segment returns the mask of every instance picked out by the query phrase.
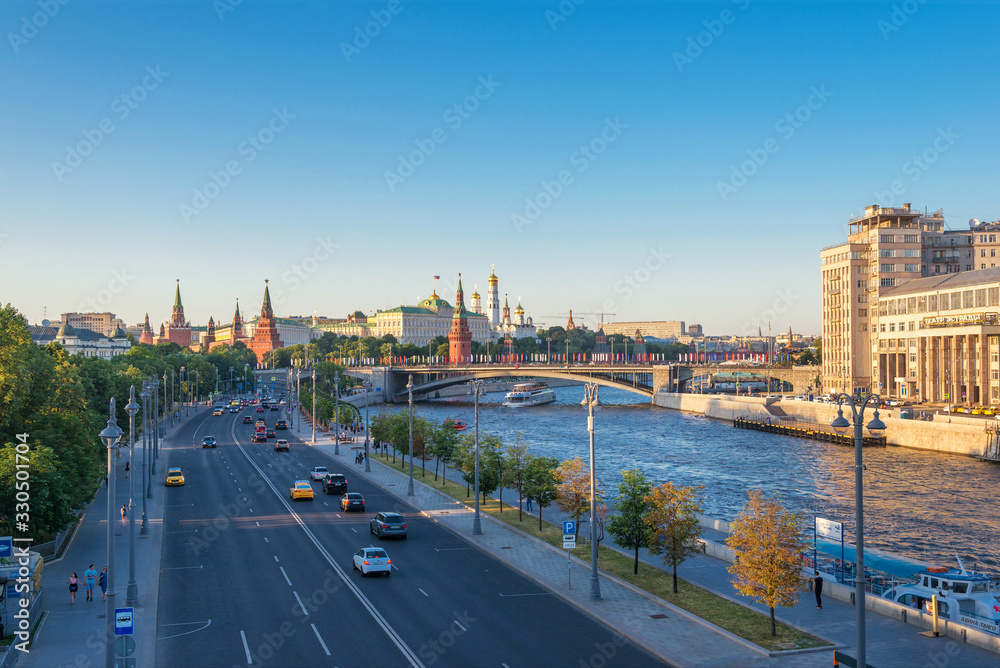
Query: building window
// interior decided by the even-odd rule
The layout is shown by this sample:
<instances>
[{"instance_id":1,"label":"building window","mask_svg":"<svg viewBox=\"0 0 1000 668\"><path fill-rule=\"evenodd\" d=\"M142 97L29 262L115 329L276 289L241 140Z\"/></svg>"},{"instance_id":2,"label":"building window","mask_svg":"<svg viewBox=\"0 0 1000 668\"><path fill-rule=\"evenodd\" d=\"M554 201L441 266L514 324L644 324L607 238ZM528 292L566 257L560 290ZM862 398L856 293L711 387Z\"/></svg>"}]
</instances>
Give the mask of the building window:
<instances>
[{"instance_id":1,"label":"building window","mask_svg":"<svg viewBox=\"0 0 1000 668\"><path fill-rule=\"evenodd\" d=\"M895 243L895 235L888 235L882 234L884 235L880 235L880 243Z\"/></svg>"},{"instance_id":2,"label":"building window","mask_svg":"<svg viewBox=\"0 0 1000 668\"><path fill-rule=\"evenodd\" d=\"M972 270L972 266L971 264L967 264L966 267L966 271L970 271ZM958 267L961 265L956 265L955 273L959 271Z\"/></svg>"},{"instance_id":3,"label":"building window","mask_svg":"<svg viewBox=\"0 0 1000 668\"><path fill-rule=\"evenodd\" d=\"M988 306L996 306L1000 305L1000 288L988 288Z\"/></svg>"},{"instance_id":4,"label":"building window","mask_svg":"<svg viewBox=\"0 0 1000 668\"><path fill-rule=\"evenodd\" d=\"M955 292L950 295L951 306L951 310L958 310L962 308L961 303L961 293Z\"/></svg>"},{"instance_id":5,"label":"building window","mask_svg":"<svg viewBox=\"0 0 1000 668\"><path fill-rule=\"evenodd\" d=\"M985 269L986 268L986 264L984 263L981 264L981 269Z\"/></svg>"},{"instance_id":6,"label":"building window","mask_svg":"<svg viewBox=\"0 0 1000 668\"><path fill-rule=\"evenodd\" d=\"M974 294L972 290L962 291L962 308L969 309L974 307Z\"/></svg>"},{"instance_id":7,"label":"building window","mask_svg":"<svg viewBox=\"0 0 1000 668\"><path fill-rule=\"evenodd\" d=\"M880 257L890 258L894 257L894 250L890 249L883 249L880 253Z\"/></svg>"},{"instance_id":8,"label":"building window","mask_svg":"<svg viewBox=\"0 0 1000 668\"><path fill-rule=\"evenodd\" d=\"M868 314L867 309L858 309L858 317L867 317Z\"/></svg>"},{"instance_id":9,"label":"building window","mask_svg":"<svg viewBox=\"0 0 1000 668\"><path fill-rule=\"evenodd\" d=\"M895 272L895 265L891 264L880 264L880 272Z\"/></svg>"},{"instance_id":10,"label":"building window","mask_svg":"<svg viewBox=\"0 0 1000 668\"><path fill-rule=\"evenodd\" d=\"M985 249L981 249L981 257L986 257L986 249L984 248Z\"/></svg>"},{"instance_id":11,"label":"building window","mask_svg":"<svg viewBox=\"0 0 1000 668\"><path fill-rule=\"evenodd\" d=\"M904 235L904 243L919 243L919 235Z\"/></svg>"},{"instance_id":12,"label":"building window","mask_svg":"<svg viewBox=\"0 0 1000 668\"><path fill-rule=\"evenodd\" d=\"M895 287L895 279L889 278L882 278L880 281L880 287Z\"/></svg>"},{"instance_id":13,"label":"building window","mask_svg":"<svg viewBox=\"0 0 1000 668\"><path fill-rule=\"evenodd\" d=\"M976 307L984 307L987 305L986 300L986 289L977 289L975 292L975 299Z\"/></svg>"},{"instance_id":14,"label":"building window","mask_svg":"<svg viewBox=\"0 0 1000 668\"><path fill-rule=\"evenodd\" d=\"M908 272L915 272L919 271L919 265L915 264L906 264L904 265L905 269L904 270Z\"/></svg>"},{"instance_id":15,"label":"building window","mask_svg":"<svg viewBox=\"0 0 1000 668\"><path fill-rule=\"evenodd\" d=\"M933 273L937 274L941 273L941 266L939 265L935 265L935 272Z\"/></svg>"}]
</instances>

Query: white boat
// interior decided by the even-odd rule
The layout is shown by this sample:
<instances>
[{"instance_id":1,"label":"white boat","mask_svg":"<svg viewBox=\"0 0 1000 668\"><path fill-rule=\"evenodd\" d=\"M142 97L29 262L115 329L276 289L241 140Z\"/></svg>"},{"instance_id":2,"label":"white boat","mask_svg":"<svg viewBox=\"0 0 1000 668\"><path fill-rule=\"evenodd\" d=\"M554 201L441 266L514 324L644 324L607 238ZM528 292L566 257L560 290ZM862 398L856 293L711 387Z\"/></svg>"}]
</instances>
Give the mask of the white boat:
<instances>
[{"instance_id":1,"label":"white boat","mask_svg":"<svg viewBox=\"0 0 1000 668\"><path fill-rule=\"evenodd\" d=\"M529 407L554 402L556 397L553 390L549 389L546 383L534 381L535 382L521 383L515 384L510 392L505 395L505 400L502 405L509 407Z\"/></svg>"},{"instance_id":2,"label":"white boat","mask_svg":"<svg viewBox=\"0 0 1000 668\"><path fill-rule=\"evenodd\" d=\"M959 568L929 567L916 575L917 582L898 585L883 593L884 597L908 607L920 609L932 614L931 595L937 595L938 616L962 624L973 626L990 633L1000 635L1000 583L992 582L988 576L974 571L970 574L959 559Z\"/></svg>"}]
</instances>

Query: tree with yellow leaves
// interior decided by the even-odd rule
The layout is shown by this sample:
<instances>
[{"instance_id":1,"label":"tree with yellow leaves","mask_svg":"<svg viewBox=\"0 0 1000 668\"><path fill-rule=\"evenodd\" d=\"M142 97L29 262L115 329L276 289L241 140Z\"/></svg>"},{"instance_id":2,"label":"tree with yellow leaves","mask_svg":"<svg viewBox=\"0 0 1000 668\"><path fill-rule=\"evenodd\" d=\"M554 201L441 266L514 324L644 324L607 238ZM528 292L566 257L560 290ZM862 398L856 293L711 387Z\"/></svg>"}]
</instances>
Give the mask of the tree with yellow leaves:
<instances>
[{"instance_id":1,"label":"tree with yellow leaves","mask_svg":"<svg viewBox=\"0 0 1000 668\"><path fill-rule=\"evenodd\" d=\"M796 605L802 585L800 553L805 545L801 516L786 510L778 498L765 498L761 490L751 490L747 502L737 519L730 523L730 535L726 541L727 546L734 550L736 561L728 570L736 578L731 582L740 594L753 597L770 609L771 637L776 636L775 606L790 607Z\"/></svg>"},{"instance_id":2,"label":"tree with yellow leaves","mask_svg":"<svg viewBox=\"0 0 1000 668\"><path fill-rule=\"evenodd\" d=\"M677 570L679 565L689 557L700 551L700 544L698 540L702 530L697 516L702 510L700 497L703 489L703 485L678 487L671 482L666 482L653 489L643 500L649 511L641 518L650 532L647 536L649 554L662 556L664 564L672 566L673 576L673 593L678 594L678 583ZM636 567L638 554L636 551Z\"/></svg>"},{"instance_id":3,"label":"tree with yellow leaves","mask_svg":"<svg viewBox=\"0 0 1000 668\"><path fill-rule=\"evenodd\" d=\"M580 518L590 511L590 470L579 457L569 460L564 460L554 472L554 477L557 484L555 504L568 516L574 519L576 524L577 534L579 533ZM599 487L595 491L597 503L603 499Z\"/></svg>"}]
</instances>

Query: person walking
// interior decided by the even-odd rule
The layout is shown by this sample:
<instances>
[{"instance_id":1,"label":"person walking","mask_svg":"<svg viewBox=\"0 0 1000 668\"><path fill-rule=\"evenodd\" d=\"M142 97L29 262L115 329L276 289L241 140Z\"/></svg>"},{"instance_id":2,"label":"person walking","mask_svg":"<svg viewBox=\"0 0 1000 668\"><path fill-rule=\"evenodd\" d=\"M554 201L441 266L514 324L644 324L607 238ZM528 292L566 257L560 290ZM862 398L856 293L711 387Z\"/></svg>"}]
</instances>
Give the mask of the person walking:
<instances>
[{"instance_id":1,"label":"person walking","mask_svg":"<svg viewBox=\"0 0 1000 668\"><path fill-rule=\"evenodd\" d=\"M526 510L529 512L533 511L532 510L532 499L530 496L526 497Z\"/></svg>"},{"instance_id":2,"label":"person walking","mask_svg":"<svg viewBox=\"0 0 1000 668\"><path fill-rule=\"evenodd\" d=\"M130 462L126 461L125 467L124 469L126 474L126 478L128 478L129 474L130 466Z\"/></svg>"},{"instance_id":3,"label":"person walking","mask_svg":"<svg viewBox=\"0 0 1000 668\"><path fill-rule=\"evenodd\" d=\"M128 510L126 504L123 504L123 505L121 509L122 523L124 527L125 526L127 519Z\"/></svg>"},{"instance_id":4,"label":"person walking","mask_svg":"<svg viewBox=\"0 0 1000 668\"><path fill-rule=\"evenodd\" d=\"M94 588L97 580L97 573L94 568L94 564L90 564L90 565L84 574L84 580L86 592L86 600L93 601Z\"/></svg>"},{"instance_id":5,"label":"person walking","mask_svg":"<svg viewBox=\"0 0 1000 668\"><path fill-rule=\"evenodd\" d=\"M822 609L822 600L821 596L823 587L823 579L817 570L815 573L815 577L813 583L813 589L817 605L817 609Z\"/></svg>"},{"instance_id":6,"label":"person walking","mask_svg":"<svg viewBox=\"0 0 1000 668\"><path fill-rule=\"evenodd\" d=\"M71 604L74 604L75 602L76 593L78 589L78 582L77 573L73 572L68 580L70 596L71 596Z\"/></svg>"},{"instance_id":7,"label":"person walking","mask_svg":"<svg viewBox=\"0 0 1000 668\"><path fill-rule=\"evenodd\" d=\"M99 576L99 585L102 589L103 599L101 599L106 601L107 581L107 574L108 568L109 567L105 566Z\"/></svg>"}]
</instances>

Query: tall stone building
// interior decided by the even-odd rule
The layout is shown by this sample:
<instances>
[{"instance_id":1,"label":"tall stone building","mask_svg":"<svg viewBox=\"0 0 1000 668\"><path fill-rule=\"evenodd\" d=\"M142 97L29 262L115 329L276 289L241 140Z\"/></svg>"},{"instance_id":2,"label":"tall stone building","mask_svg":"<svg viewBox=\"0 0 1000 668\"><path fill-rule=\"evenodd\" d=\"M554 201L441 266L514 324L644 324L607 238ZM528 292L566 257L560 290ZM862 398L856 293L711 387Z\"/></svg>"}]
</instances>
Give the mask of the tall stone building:
<instances>
[{"instance_id":1,"label":"tall stone building","mask_svg":"<svg viewBox=\"0 0 1000 668\"><path fill-rule=\"evenodd\" d=\"M278 333L268 288L266 280L265 289L261 312L254 329L253 336L248 342L248 347L256 354L258 362L262 362L266 354L273 350L284 346Z\"/></svg>"},{"instance_id":2,"label":"tall stone building","mask_svg":"<svg viewBox=\"0 0 1000 668\"><path fill-rule=\"evenodd\" d=\"M451 330L448 335L449 345L449 364L466 364L472 361L471 352L471 344L472 336L468 326L461 277L459 273L459 278Z\"/></svg>"}]
</instances>

